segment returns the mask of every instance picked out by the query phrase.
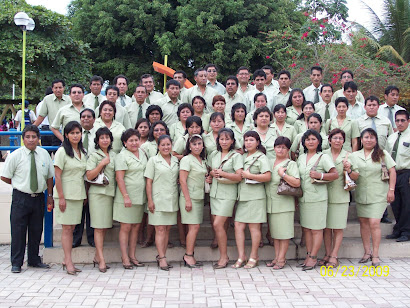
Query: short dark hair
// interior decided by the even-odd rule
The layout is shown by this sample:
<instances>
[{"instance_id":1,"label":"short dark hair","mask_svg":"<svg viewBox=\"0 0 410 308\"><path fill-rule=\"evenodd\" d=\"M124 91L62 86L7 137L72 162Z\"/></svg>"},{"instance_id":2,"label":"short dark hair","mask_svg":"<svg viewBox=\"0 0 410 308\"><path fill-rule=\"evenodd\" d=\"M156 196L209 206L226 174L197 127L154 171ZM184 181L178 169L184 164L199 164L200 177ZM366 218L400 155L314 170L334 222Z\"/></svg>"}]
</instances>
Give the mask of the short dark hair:
<instances>
[{"instance_id":1,"label":"short dark hair","mask_svg":"<svg viewBox=\"0 0 410 308\"><path fill-rule=\"evenodd\" d=\"M247 70L249 74L249 68L245 66L242 66L238 68L237 73L238 75L240 71L243 70Z\"/></svg>"},{"instance_id":2,"label":"short dark hair","mask_svg":"<svg viewBox=\"0 0 410 308\"><path fill-rule=\"evenodd\" d=\"M284 136L280 136L276 138L274 145L274 147L281 145L285 145L289 151L291 147L291 143L290 139Z\"/></svg>"},{"instance_id":3,"label":"short dark hair","mask_svg":"<svg viewBox=\"0 0 410 308\"><path fill-rule=\"evenodd\" d=\"M247 114L246 107L243 103L236 103L232 106L231 111L231 118L234 123L235 121L235 114L236 110L241 109L243 109L245 112L245 119Z\"/></svg>"},{"instance_id":4,"label":"short dark hair","mask_svg":"<svg viewBox=\"0 0 410 308\"><path fill-rule=\"evenodd\" d=\"M390 86L386 87L385 92L384 91L385 95L387 95L393 91L394 90L396 90L399 94L400 92L398 87L393 85L388 85Z\"/></svg>"},{"instance_id":5,"label":"short dark hair","mask_svg":"<svg viewBox=\"0 0 410 308\"><path fill-rule=\"evenodd\" d=\"M129 83L128 78L124 75L122 74L120 74L116 76L115 77L113 80L113 85L116 85L119 78L124 78L126 80L127 86Z\"/></svg>"},{"instance_id":6,"label":"short dark hair","mask_svg":"<svg viewBox=\"0 0 410 308\"><path fill-rule=\"evenodd\" d=\"M352 79L354 78L354 75L352 71L350 70L343 70L341 73L340 78L342 78L342 76L346 73L350 74Z\"/></svg>"},{"instance_id":7,"label":"short dark hair","mask_svg":"<svg viewBox=\"0 0 410 308\"><path fill-rule=\"evenodd\" d=\"M160 144L162 140L167 139L172 143L172 140L170 136L168 135L170 134L164 134L166 135L162 135L158 138L157 143L158 147L159 145ZM158 150L159 152L159 149Z\"/></svg>"},{"instance_id":8,"label":"short dark hair","mask_svg":"<svg viewBox=\"0 0 410 308\"><path fill-rule=\"evenodd\" d=\"M274 74L274 71L272 66L268 65L265 65L260 69L264 70L265 70L265 69L270 71L271 74Z\"/></svg>"},{"instance_id":9,"label":"short dark hair","mask_svg":"<svg viewBox=\"0 0 410 308\"><path fill-rule=\"evenodd\" d=\"M221 118L225 123L225 118L223 113L219 112L213 112L210 117L210 122L214 120L218 117L222 117Z\"/></svg>"},{"instance_id":10,"label":"short dark hair","mask_svg":"<svg viewBox=\"0 0 410 308\"><path fill-rule=\"evenodd\" d=\"M197 99L201 100L206 108L206 103L205 99L201 96L197 95L198 96L193 97L191 104L193 105L193 102Z\"/></svg>"},{"instance_id":11,"label":"short dark hair","mask_svg":"<svg viewBox=\"0 0 410 308\"><path fill-rule=\"evenodd\" d=\"M103 78L101 76L95 75L91 77L90 81L90 85L91 85L93 81L99 81L101 84L102 86L104 81Z\"/></svg>"},{"instance_id":12,"label":"short dark hair","mask_svg":"<svg viewBox=\"0 0 410 308\"><path fill-rule=\"evenodd\" d=\"M243 146L243 151L246 152L245 143L245 138L250 137L252 137L256 139L259 143L258 147L257 145L257 150L258 150L264 154L266 155L266 149L262 144L261 138L260 138L259 134L255 131L247 131L243 136L244 143Z\"/></svg>"},{"instance_id":13,"label":"short dark hair","mask_svg":"<svg viewBox=\"0 0 410 308\"><path fill-rule=\"evenodd\" d=\"M305 102L305 96L302 89L298 88L295 88L291 90L289 96L286 106L287 107L291 107L293 105L292 102L293 97L296 92L297 94L297 92L301 94L303 98L303 102Z\"/></svg>"},{"instance_id":14,"label":"short dark hair","mask_svg":"<svg viewBox=\"0 0 410 308\"><path fill-rule=\"evenodd\" d=\"M322 125L323 121L323 120L321 116L317 113L313 113L307 118L309 119L307 119L309 123L309 121L312 117L316 118Z\"/></svg>"},{"instance_id":15,"label":"short dark hair","mask_svg":"<svg viewBox=\"0 0 410 308\"><path fill-rule=\"evenodd\" d=\"M160 114L160 119L164 118L163 117L163 112L161 107L157 105L152 105L148 106L148 107L146 111L145 117L148 119L149 119L149 115L154 111L158 111Z\"/></svg>"},{"instance_id":16,"label":"short dark hair","mask_svg":"<svg viewBox=\"0 0 410 308\"><path fill-rule=\"evenodd\" d=\"M138 120L135 125L135 129L138 129L141 124L145 122L146 123L147 123L149 129L151 124L147 118L142 118Z\"/></svg>"},{"instance_id":17,"label":"short dark hair","mask_svg":"<svg viewBox=\"0 0 410 308\"><path fill-rule=\"evenodd\" d=\"M106 135L108 135L111 141L109 146L108 147L108 151L110 151L112 149L113 137L112 133L108 128L104 126L105 127L100 127L96 132L95 138L94 139L95 149L100 149L100 147L98 143L101 136Z\"/></svg>"},{"instance_id":18,"label":"short dark hair","mask_svg":"<svg viewBox=\"0 0 410 308\"><path fill-rule=\"evenodd\" d=\"M358 89L357 84L355 82L351 81L347 82L344 85L343 90L346 91L350 88L351 89L354 91L357 91Z\"/></svg>"},{"instance_id":19,"label":"short dark hair","mask_svg":"<svg viewBox=\"0 0 410 308\"><path fill-rule=\"evenodd\" d=\"M30 124L25 126L22 132L22 136L24 140L24 138L26 133L30 131L33 132L35 132L38 138L40 138L40 132L37 126Z\"/></svg>"},{"instance_id":20,"label":"short dark hair","mask_svg":"<svg viewBox=\"0 0 410 308\"><path fill-rule=\"evenodd\" d=\"M138 84L136 87L134 92L135 92L137 88L144 88L146 93L147 93L147 90L145 86L141 84Z\"/></svg>"},{"instance_id":21,"label":"short dark hair","mask_svg":"<svg viewBox=\"0 0 410 308\"><path fill-rule=\"evenodd\" d=\"M254 102L254 104L259 96L263 96L265 99L266 103L268 102L266 94L265 94L261 92L256 94L255 93L253 100Z\"/></svg>"},{"instance_id":22,"label":"short dark hair","mask_svg":"<svg viewBox=\"0 0 410 308\"><path fill-rule=\"evenodd\" d=\"M99 117L101 117L101 113L103 108L105 105L109 105L113 108L114 112L114 118L112 119L115 119L116 109L115 103L111 102L107 100L106 100L102 102L99 107Z\"/></svg>"},{"instance_id":23,"label":"short dark hair","mask_svg":"<svg viewBox=\"0 0 410 308\"><path fill-rule=\"evenodd\" d=\"M341 134L344 140L344 143L346 139L346 135L344 131L339 128L336 128L332 130L329 132L328 139L330 145L330 141L334 135L339 134Z\"/></svg>"},{"instance_id":24,"label":"short dark hair","mask_svg":"<svg viewBox=\"0 0 410 308\"><path fill-rule=\"evenodd\" d=\"M54 85L54 84L58 83L62 83L63 87L65 87L65 83L63 79L55 79L57 80L53 80L51 84L52 88Z\"/></svg>"},{"instance_id":25,"label":"short dark hair","mask_svg":"<svg viewBox=\"0 0 410 308\"><path fill-rule=\"evenodd\" d=\"M225 102L226 105L226 101L225 98L221 95L215 95L213 98L212 102L212 106L214 106L214 105L217 101L221 101Z\"/></svg>"},{"instance_id":26,"label":"short dark hair","mask_svg":"<svg viewBox=\"0 0 410 308\"><path fill-rule=\"evenodd\" d=\"M87 108L83 109L80 113L80 119L82 115L84 112L90 112L93 118L95 119L95 111L90 108Z\"/></svg>"},{"instance_id":27,"label":"short dark hair","mask_svg":"<svg viewBox=\"0 0 410 308\"><path fill-rule=\"evenodd\" d=\"M222 134L228 135L231 140L232 138L233 142L231 146L230 145L229 151L235 149L235 144L236 142L234 132L229 128L222 128L218 133L218 135L216 139L216 146L218 151L221 152L222 152L222 149L219 143L219 139Z\"/></svg>"},{"instance_id":28,"label":"short dark hair","mask_svg":"<svg viewBox=\"0 0 410 308\"><path fill-rule=\"evenodd\" d=\"M194 73L194 77L198 76L199 72L204 71L206 72L206 69L202 68L197 68L199 69L196 69Z\"/></svg>"},{"instance_id":29,"label":"short dark hair","mask_svg":"<svg viewBox=\"0 0 410 308\"><path fill-rule=\"evenodd\" d=\"M182 110L187 108L188 109L191 111L191 116L194 115L194 110L192 106L193 105L191 105L187 103L183 103L179 105L177 111L177 116L179 120L180 114L182 111Z\"/></svg>"},{"instance_id":30,"label":"short dark hair","mask_svg":"<svg viewBox=\"0 0 410 308\"><path fill-rule=\"evenodd\" d=\"M186 79L187 78L187 74L183 71L182 70L178 70L174 72L173 76L175 76L175 74L182 74L183 78Z\"/></svg>"},{"instance_id":31,"label":"short dark hair","mask_svg":"<svg viewBox=\"0 0 410 308\"><path fill-rule=\"evenodd\" d=\"M320 89L320 93L322 93L324 87L330 87L333 93L334 91L334 89L332 85L327 83L325 85L324 83Z\"/></svg>"},{"instance_id":32,"label":"short dark hair","mask_svg":"<svg viewBox=\"0 0 410 308\"><path fill-rule=\"evenodd\" d=\"M282 104L278 104L276 105L275 106L273 110L273 114L276 112L280 111L282 108L286 114L287 113L286 106Z\"/></svg>"},{"instance_id":33,"label":"short dark hair","mask_svg":"<svg viewBox=\"0 0 410 308\"><path fill-rule=\"evenodd\" d=\"M121 137L121 141L124 147L125 147L125 143L127 142L129 138L133 136L137 136L139 140L141 137L139 131L137 129L129 128L122 133Z\"/></svg>"},{"instance_id":34,"label":"short dark hair","mask_svg":"<svg viewBox=\"0 0 410 308\"><path fill-rule=\"evenodd\" d=\"M291 79L291 73L289 71L285 70L281 70L278 74L278 78L279 77L284 74L288 76L289 79Z\"/></svg>"},{"instance_id":35,"label":"short dark hair","mask_svg":"<svg viewBox=\"0 0 410 308\"><path fill-rule=\"evenodd\" d=\"M119 88L117 86L113 85L109 85L105 90L105 93L108 93L109 90L113 90L117 92L117 96L121 95L120 94Z\"/></svg>"},{"instance_id":36,"label":"short dark hair","mask_svg":"<svg viewBox=\"0 0 410 308\"><path fill-rule=\"evenodd\" d=\"M188 117L186 121L186 129L185 134L189 133L188 132L188 128L190 128L194 123L201 127L201 131L200 134L201 136L204 132L204 130L202 124L202 119L200 117L192 115L193 116Z\"/></svg>"},{"instance_id":37,"label":"short dark hair","mask_svg":"<svg viewBox=\"0 0 410 308\"><path fill-rule=\"evenodd\" d=\"M310 105L314 108L312 109L315 110L315 104L313 102L309 101L304 101L302 104L302 112L297 119L298 120L304 119L305 117L304 113L303 112L304 107L308 105Z\"/></svg>"},{"instance_id":38,"label":"short dark hair","mask_svg":"<svg viewBox=\"0 0 410 308\"><path fill-rule=\"evenodd\" d=\"M71 85L69 91L70 95L71 93L73 88L81 88L82 92L84 93L85 90L83 85L82 85L78 83L75 83Z\"/></svg>"},{"instance_id":39,"label":"short dark hair","mask_svg":"<svg viewBox=\"0 0 410 308\"><path fill-rule=\"evenodd\" d=\"M168 127L164 121L161 120L156 122L151 125L150 130L148 136L148 141L152 141L155 140L153 133L154 130L157 125L161 125L165 128L166 132L166 135L169 135L169 131Z\"/></svg>"},{"instance_id":40,"label":"short dark hair","mask_svg":"<svg viewBox=\"0 0 410 308\"><path fill-rule=\"evenodd\" d=\"M317 130L308 129L303 135L301 140L303 148L304 148L304 153L307 153L308 151L307 146L306 148L305 142L308 137L312 135L316 137L317 138L319 142L316 152L322 152L322 142L323 140L319 132L315 131Z\"/></svg>"},{"instance_id":41,"label":"short dark hair","mask_svg":"<svg viewBox=\"0 0 410 308\"><path fill-rule=\"evenodd\" d=\"M266 73L261 69L257 69L253 74L253 79L256 79L256 77L262 77L266 79Z\"/></svg>"},{"instance_id":42,"label":"short dark hair","mask_svg":"<svg viewBox=\"0 0 410 308\"><path fill-rule=\"evenodd\" d=\"M365 99L364 106L368 105L367 104L367 102L372 101L376 101L378 104L379 106L380 102L379 98L373 95L372 95L370 96Z\"/></svg>"},{"instance_id":43,"label":"short dark hair","mask_svg":"<svg viewBox=\"0 0 410 308\"><path fill-rule=\"evenodd\" d=\"M174 79L171 79L167 81L166 84L166 89L170 89L168 88L172 85L177 86L180 88L181 88L181 84L179 83L180 82Z\"/></svg>"},{"instance_id":44,"label":"short dark hair","mask_svg":"<svg viewBox=\"0 0 410 308\"><path fill-rule=\"evenodd\" d=\"M320 71L321 74L323 74L323 70L322 67L318 66L312 66L310 70L311 74L313 73L313 69L314 70Z\"/></svg>"},{"instance_id":45,"label":"short dark hair","mask_svg":"<svg viewBox=\"0 0 410 308\"><path fill-rule=\"evenodd\" d=\"M337 107L339 103L345 103L348 108L349 106L349 105L348 101L346 97L338 97L335 101L335 106Z\"/></svg>"},{"instance_id":46,"label":"short dark hair","mask_svg":"<svg viewBox=\"0 0 410 308\"><path fill-rule=\"evenodd\" d=\"M226 86L226 83L230 80L236 81L235 82L237 86L239 85L239 81L237 77L233 75L231 75L227 77L225 84Z\"/></svg>"},{"instance_id":47,"label":"short dark hair","mask_svg":"<svg viewBox=\"0 0 410 308\"><path fill-rule=\"evenodd\" d=\"M214 67L218 73L219 70L218 67L214 64L212 63L210 63L208 64L203 68L207 71L209 69L207 68Z\"/></svg>"},{"instance_id":48,"label":"short dark hair","mask_svg":"<svg viewBox=\"0 0 410 308\"><path fill-rule=\"evenodd\" d=\"M190 154L190 152L191 154L190 143L195 141L198 140L202 140L203 144L203 148L200 154L201 159L204 160L206 159L206 149L205 144L201 135L194 135L190 137L189 137L187 141L185 149L183 155L186 156Z\"/></svg>"},{"instance_id":49,"label":"short dark hair","mask_svg":"<svg viewBox=\"0 0 410 308\"><path fill-rule=\"evenodd\" d=\"M253 119L255 123L255 127L257 127L256 120L259 114L265 112L267 112L270 116L270 120L271 122L273 118L273 114L272 113L267 106L262 106L264 107L261 107L255 110L254 114L253 115Z\"/></svg>"},{"instance_id":50,"label":"short dark hair","mask_svg":"<svg viewBox=\"0 0 410 308\"><path fill-rule=\"evenodd\" d=\"M395 114L395 119L396 119L398 115L402 115L406 116L407 120L409 120L409 112L406 110L398 110Z\"/></svg>"}]
</instances>

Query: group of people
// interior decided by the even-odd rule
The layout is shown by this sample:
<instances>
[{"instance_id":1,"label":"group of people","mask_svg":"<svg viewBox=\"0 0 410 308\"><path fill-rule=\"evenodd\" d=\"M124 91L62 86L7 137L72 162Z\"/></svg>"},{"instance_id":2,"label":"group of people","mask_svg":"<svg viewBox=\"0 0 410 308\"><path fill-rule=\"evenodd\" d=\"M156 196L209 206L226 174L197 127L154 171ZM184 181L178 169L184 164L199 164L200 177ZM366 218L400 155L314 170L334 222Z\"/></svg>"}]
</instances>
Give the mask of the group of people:
<instances>
[{"instance_id":1,"label":"group of people","mask_svg":"<svg viewBox=\"0 0 410 308\"><path fill-rule=\"evenodd\" d=\"M28 266L47 267L38 257L38 247L42 232L43 192L48 189L48 207L54 207L57 223L62 224L63 265L72 276L81 271L74 266L71 255L75 230L88 214L94 233L91 243L96 246L94 264L102 273L108 270L103 251L106 232L117 220L120 224L119 240L123 267L127 269L144 266L135 255L141 227L147 226L146 247L155 232L158 266L167 272L171 267L166 258L171 226L178 224L181 242L187 249L182 259L185 266L192 268L203 266L194 255L195 242L203 220L204 204L209 203L215 237L212 247L219 248L220 256L213 269L228 267L227 240L228 220L233 217L238 258L232 268L255 268L259 262L258 250L262 239L261 225L268 222L268 237L275 249L275 257L266 265L280 271L285 265L289 242L294 236L294 213L298 209L307 249L306 259L299 266L304 270L314 269L317 265L338 266L338 255L347 221L350 198L347 182L356 186L354 198L360 223L364 254L360 262L379 266L380 222L390 202L397 222L390 237L402 241L409 240L410 233L408 199L409 195L410 153L409 113L397 105L400 90L393 85L386 88L384 105L375 96L363 97L348 70L341 73L342 89L335 92L331 84L322 84L323 72L320 66L311 67L311 85L303 90L298 88L290 89L291 75L286 69L278 73L278 81L274 80L273 68L267 65L253 73L254 86L250 84L250 71L245 67L240 67L236 75L228 77L224 86L217 81L217 68L213 63L195 71L196 86L185 89L186 73L176 70L173 79L166 82L166 95L154 91L154 76L144 73L132 97L127 96L128 78L119 74L106 89L106 97L101 94L103 79L98 76L91 77L89 94L85 95L82 84L72 84L68 95L64 94L64 80L55 80L52 85L52 94L45 96L34 124L26 126L23 132L24 147L9 154L0 179L14 186L11 210L12 254L12 272L20 272L24 257L27 228L29 232ZM37 126L47 117L55 136L49 143L61 146L55 154L53 163L46 151L37 146L40 136ZM245 252L245 226L250 230L252 247L249 259ZM318 251L324 241L326 254L318 261ZM293 193L282 194L283 188ZM300 188L297 197L294 191Z\"/></svg>"}]
</instances>

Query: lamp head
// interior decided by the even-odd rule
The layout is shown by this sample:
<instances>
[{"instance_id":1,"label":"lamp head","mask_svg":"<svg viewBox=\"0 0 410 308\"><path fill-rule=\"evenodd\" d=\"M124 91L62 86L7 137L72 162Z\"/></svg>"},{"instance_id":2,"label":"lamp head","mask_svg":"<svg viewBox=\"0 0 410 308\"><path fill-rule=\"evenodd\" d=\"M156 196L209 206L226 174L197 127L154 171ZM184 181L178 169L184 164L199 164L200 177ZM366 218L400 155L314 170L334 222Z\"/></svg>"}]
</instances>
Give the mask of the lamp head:
<instances>
[{"instance_id":1,"label":"lamp head","mask_svg":"<svg viewBox=\"0 0 410 308\"><path fill-rule=\"evenodd\" d=\"M19 26L26 27L29 23L29 19L30 19L28 15L24 12L18 12L14 17L14 21L17 26Z\"/></svg>"},{"instance_id":2,"label":"lamp head","mask_svg":"<svg viewBox=\"0 0 410 308\"><path fill-rule=\"evenodd\" d=\"M27 32L28 31L30 31L34 30L35 26L35 23L33 19L31 18L29 18L29 21L26 27Z\"/></svg>"}]
</instances>

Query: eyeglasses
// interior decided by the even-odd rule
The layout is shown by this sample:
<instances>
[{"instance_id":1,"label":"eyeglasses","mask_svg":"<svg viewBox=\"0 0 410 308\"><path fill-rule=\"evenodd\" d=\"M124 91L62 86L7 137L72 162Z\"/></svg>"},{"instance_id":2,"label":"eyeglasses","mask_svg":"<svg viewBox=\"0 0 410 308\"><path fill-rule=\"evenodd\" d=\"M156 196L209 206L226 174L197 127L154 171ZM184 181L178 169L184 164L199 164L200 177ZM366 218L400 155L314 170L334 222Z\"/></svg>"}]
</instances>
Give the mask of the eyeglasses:
<instances>
[{"instance_id":1,"label":"eyeglasses","mask_svg":"<svg viewBox=\"0 0 410 308\"><path fill-rule=\"evenodd\" d=\"M330 139L337 141L338 140L342 141L345 139L342 137L333 137Z\"/></svg>"},{"instance_id":2,"label":"eyeglasses","mask_svg":"<svg viewBox=\"0 0 410 308\"><path fill-rule=\"evenodd\" d=\"M230 83L226 83L226 86L233 86L237 84L234 82Z\"/></svg>"},{"instance_id":3,"label":"eyeglasses","mask_svg":"<svg viewBox=\"0 0 410 308\"><path fill-rule=\"evenodd\" d=\"M83 94L83 92L81 91L72 91L71 94L75 94L73 95L78 94Z\"/></svg>"},{"instance_id":4,"label":"eyeglasses","mask_svg":"<svg viewBox=\"0 0 410 308\"><path fill-rule=\"evenodd\" d=\"M405 119L395 119L395 122L399 122L398 123L402 122L403 123L409 121Z\"/></svg>"},{"instance_id":5,"label":"eyeglasses","mask_svg":"<svg viewBox=\"0 0 410 308\"><path fill-rule=\"evenodd\" d=\"M162 128L157 128L152 131L157 132L166 131L166 129Z\"/></svg>"},{"instance_id":6,"label":"eyeglasses","mask_svg":"<svg viewBox=\"0 0 410 308\"><path fill-rule=\"evenodd\" d=\"M214 70L210 69L212 70L207 70L208 73L213 72L217 72L217 70L213 69Z\"/></svg>"}]
</instances>

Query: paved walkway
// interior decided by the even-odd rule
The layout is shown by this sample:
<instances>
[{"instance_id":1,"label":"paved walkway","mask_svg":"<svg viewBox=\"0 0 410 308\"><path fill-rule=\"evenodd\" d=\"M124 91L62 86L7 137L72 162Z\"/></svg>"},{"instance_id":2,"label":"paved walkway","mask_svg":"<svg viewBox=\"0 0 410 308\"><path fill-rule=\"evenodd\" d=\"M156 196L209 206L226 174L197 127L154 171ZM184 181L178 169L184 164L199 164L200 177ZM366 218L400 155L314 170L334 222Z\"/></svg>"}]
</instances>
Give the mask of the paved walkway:
<instances>
[{"instance_id":1,"label":"paved walkway","mask_svg":"<svg viewBox=\"0 0 410 308\"><path fill-rule=\"evenodd\" d=\"M11 274L9 261L10 245L0 246L0 307L176 307L312 307L316 306L327 307L410 307L410 259L383 259L383 274L379 269L379 274L386 275L388 270L388 277L362 277L364 270L360 270L357 277L342 277L344 268L340 268L335 277L322 277L319 268L306 273L295 267L296 262L292 261L282 271L273 271L264 264L255 269L249 270L242 269L236 270L230 268L214 271L211 263L206 263L202 269L187 269L180 263L173 263L174 268L167 272L159 270L153 262L144 267L132 270L124 270L120 264L111 264L112 268L105 274L99 272L90 265L78 265L84 271L75 277L67 275L59 264L53 264L50 270L43 270L24 267L21 274ZM341 266L353 266L358 269L357 259L343 259ZM344 274L351 273L349 269Z\"/></svg>"}]
</instances>

